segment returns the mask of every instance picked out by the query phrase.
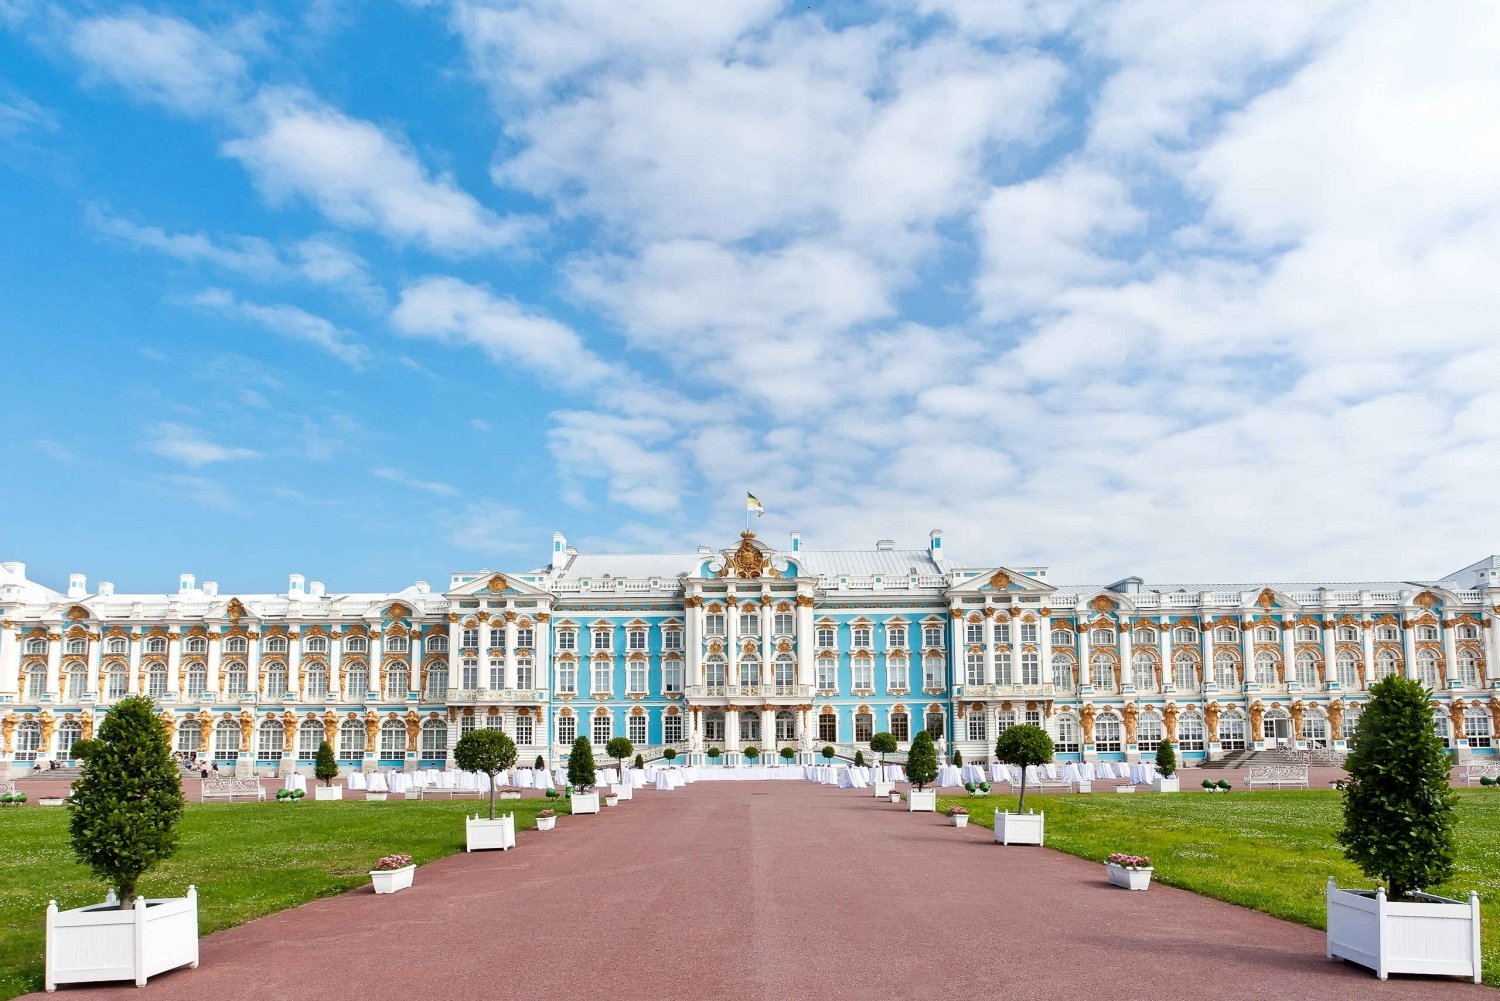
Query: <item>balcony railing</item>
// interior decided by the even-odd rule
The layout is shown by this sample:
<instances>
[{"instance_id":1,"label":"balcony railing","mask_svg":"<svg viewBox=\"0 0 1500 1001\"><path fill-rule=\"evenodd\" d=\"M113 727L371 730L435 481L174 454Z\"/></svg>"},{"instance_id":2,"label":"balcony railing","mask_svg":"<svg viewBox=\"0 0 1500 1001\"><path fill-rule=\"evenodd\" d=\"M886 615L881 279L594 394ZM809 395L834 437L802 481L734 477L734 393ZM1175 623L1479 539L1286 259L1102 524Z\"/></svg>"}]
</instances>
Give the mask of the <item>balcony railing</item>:
<instances>
[{"instance_id":1,"label":"balcony railing","mask_svg":"<svg viewBox=\"0 0 1500 1001\"><path fill-rule=\"evenodd\" d=\"M1036 698L1054 698L1057 692L1057 686L1053 684L997 684L993 685L964 685L955 687L955 698L986 698L1009 697Z\"/></svg>"},{"instance_id":2,"label":"balcony railing","mask_svg":"<svg viewBox=\"0 0 1500 1001\"><path fill-rule=\"evenodd\" d=\"M812 685L788 685L716 686L688 686L685 691L689 699L760 697L808 699L812 697Z\"/></svg>"},{"instance_id":3,"label":"balcony railing","mask_svg":"<svg viewBox=\"0 0 1500 1001\"><path fill-rule=\"evenodd\" d=\"M447 690L446 701L452 703L482 703L527 704L546 701L547 695L546 690L505 690L483 689L451 689Z\"/></svg>"}]
</instances>

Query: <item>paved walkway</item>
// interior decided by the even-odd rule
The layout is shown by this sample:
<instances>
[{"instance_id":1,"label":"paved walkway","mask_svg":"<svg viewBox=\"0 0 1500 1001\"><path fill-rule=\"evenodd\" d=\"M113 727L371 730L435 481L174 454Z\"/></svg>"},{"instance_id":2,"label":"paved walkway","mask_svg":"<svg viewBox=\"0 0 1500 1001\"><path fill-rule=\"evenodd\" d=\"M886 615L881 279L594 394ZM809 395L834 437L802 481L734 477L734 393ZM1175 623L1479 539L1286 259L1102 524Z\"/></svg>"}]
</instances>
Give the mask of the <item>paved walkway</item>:
<instances>
[{"instance_id":1,"label":"paved walkway","mask_svg":"<svg viewBox=\"0 0 1500 1001\"><path fill-rule=\"evenodd\" d=\"M163 974L144 989L65 989L70 994L160 999L446 999L450 998L771 999L778 1001L883 997L1047 999L1246 999L1495 998L1489 989L1459 982L1397 978L1382 984L1367 971L1324 960L1322 933L1163 886L1136 894L1106 885L1101 866L1044 849L997 846L986 829L955 830L934 814L912 814L863 793L794 783L701 783L670 793L649 791L596 817L563 817L552 833L523 832L515 851L456 856L419 868L413 889L385 897L364 889L299 907L204 939L201 969Z\"/></svg>"}]
</instances>

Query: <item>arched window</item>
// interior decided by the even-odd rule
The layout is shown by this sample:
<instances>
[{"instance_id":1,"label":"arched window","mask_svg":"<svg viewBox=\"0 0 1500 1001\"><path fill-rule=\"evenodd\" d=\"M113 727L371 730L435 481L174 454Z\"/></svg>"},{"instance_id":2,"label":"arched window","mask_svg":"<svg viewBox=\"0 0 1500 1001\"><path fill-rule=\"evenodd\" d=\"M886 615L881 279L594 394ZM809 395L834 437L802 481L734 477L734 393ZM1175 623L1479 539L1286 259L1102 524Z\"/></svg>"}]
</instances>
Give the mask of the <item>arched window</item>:
<instances>
[{"instance_id":1,"label":"arched window","mask_svg":"<svg viewBox=\"0 0 1500 1001\"><path fill-rule=\"evenodd\" d=\"M269 654L286 653L288 650L288 639L284 636L270 636L264 640L264 651Z\"/></svg>"},{"instance_id":2,"label":"arched window","mask_svg":"<svg viewBox=\"0 0 1500 1001\"><path fill-rule=\"evenodd\" d=\"M185 683L184 696L189 699L201 699L206 691L207 675L207 666L200 662L194 662L187 666L185 672Z\"/></svg>"},{"instance_id":3,"label":"arched window","mask_svg":"<svg viewBox=\"0 0 1500 1001\"><path fill-rule=\"evenodd\" d=\"M1493 737L1491 719L1489 713L1482 707L1473 706L1465 709L1463 725L1465 737L1472 748L1490 748L1493 743Z\"/></svg>"},{"instance_id":4,"label":"arched window","mask_svg":"<svg viewBox=\"0 0 1500 1001\"><path fill-rule=\"evenodd\" d=\"M1237 714L1226 714L1220 717L1218 725L1218 741L1224 750L1243 750L1246 745L1246 727L1244 718Z\"/></svg>"},{"instance_id":5,"label":"arched window","mask_svg":"<svg viewBox=\"0 0 1500 1001\"><path fill-rule=\"evenodd\" d=\"M448 687L448 672L447 661L428 661L425 671L424 685L425 697L432 701L445 700Z\"/></svg>"},{"instance_id":6,"label":"arched window","mask_svg":"<svg viewBox=\"0 0 1500 1001\"><path fill-rule=\"evenodd\" d=\"M45 655L47 652L48 640L38 637L31 637L26 640L24 652L29 655Z\"/></svg>"},{"instance_id":7,"label":"arched window","mask_svg":"<svg viewBox=\"0 0 1500 1001\"><path fill-rule=\"evenodd\" d=\"M1165 738L1165 732L1163 719L1154 713L1144 713L1137 719L1136 734L1136 744L1141 754L1154 754L1158 746Z\"/></svg>"},{"instance_id":8,"label":"arched window","mask_svg":"<svg viewBox=\"0 0 1500 1001\"><path fill-rule=\"evenodd\" d=\"M1115 632L1111 629L1100 628L1091 630L1090 635L1090 643L1095 646L1107 646L1112 645L1115 641Z\"/></svg>"},{"instance_id":9,"label":"arched window","mask_svg":"<svg viewBox=\"0 0 1500 1001\"><path fill-rule=\"evenodd\" d=\"M1417 657L1418 680L1431 691L1440 690L1442 686L1440 660L1438 653L1432 650L1422 650Z\"/></svg>"},{"instance_id":10,"label":"arched window","mask_svg":"<svg viewBox=\"0 0 1500 1001\"><path fill-rule=\"evenodd\" d=\"M1196 644L1201 641L1199 632L1196 628L1183 626L1179 626L1174 629L1172 634L1174 643L1181 644Z\"/></svg>"},{"instance_id":11,"label":"arched window","mask_svg":"<svg viewBox=\"0 0 1500 1001\"><path fill-rule=\"evenodd\" d=\"M113 662L106 667L106 687L105 694L108 699L119 699L126 696L128 688L128 675L126 663L121 662Z\"/></svg>"},{"instance_id":12,"label":"arched window","mask_svg":"<svg viewBox=\"0 0 1500 1001\"><path fill-rule=\"evenodd\" d=\"M409 653L411 644L409 637L402 635L389 635L385 637L384 644L385 651L389 653Z\"/></svg>"},{"instance_id":13,"label":"arched window","mask_svg":"<svg viewBox=\"0 0 1500 1001\"><path fill-rule=\"evenodd\" d=\"M727 685L725 660L722 656L715 654L707 658L705 664L705 671L706 685L712 694L724 695Z\"/></svg>"},{"instance_id":14,"label":"arched window","mask_svg":"<svg viewBox=\"0 0 1500 1001\"><path fill-rule=\"evenodd\" d=\"M238 760L241 749L241 731L238 722L231 718L221 718L213 729L213 758L217 761L225 762Z\"/></svg>"},{"instance_id":15,"label":"arched window","mask_svg":"<svg viewBox=\"0 0 1500 1001\"><path fill-rule=\"evenodd\" d=\"M790 654L778 654L774 663L774 683L778 694L790 693L795 688L795 664Z\"/></svg>"},{"instance_id":16,"label":"arched window","mask_svg":"<svg viewBox=\"0 0 1500 1001\"><path fill-rule=\"evenodd\" d=\"M152 662L147 664L145 668L146 684L146 694L154 698L158 698L166 694L167 688L167 669L165 664L160 662Z\"/></svg>"},{"instance_id":17,"label":"arched window","mask_svg":"<svg viewBox=\"0 0 1500 1001\"><path fill-rule=\"evenodd\" d=\"M305 638L302 643L304 652L310 654L317 653L319 654L328 652L328 642L327 638L319 635L313 635Z\"/></svg>"},{"instance_id":18,"label":"arched window","mask_svg":"<svg viewBox=\"0 0 1500 1001\"><path fill-rule=\"evenodd\" d=\"M1459 677L1464 688L1473 689L1479 689L1483 687L1479 653L1471 649L1465 649L1458 652L1457 659Z\"/></svg>"},{"instance_id":19,"label":"arched window","mask_svg":"<svg viewBox=\"0 0 1500 1001\"><path fill-rule=\"evenodd\" d=\"M207 639L200 636L188 637L184 642L184 654L197 655L206 654L208 645Z\"/></svg>"},{"instance_id":20,"label":"arched window","mask_svg":"<svg viewBox=\"0 0 1500 1001\"><path fill-rule=\"evenodd\" d=\"M379 734L379 758L388 761L394 761L404 759L407 741L406 727L400 719L388 718L382 724Z\"/></svg>"},{"instance_id":21,"label":"arched window","mask_svg":"<svg viewBox=\"0 0 1500 1001\"><path fill-rule=\"evenodd\" d=\"M775 718L775 740L780 741L790 741L795 739L795 723L793 713L787 710L777 711Z\"/></svg>"},{"instance_id":22,"label":"arched window","mask_svg":"<svg viewBox=\"0 0 1500 1001\"><path fill-rule=\"evenodd\" d=\"M1336 666L1339 684L1342 689L1350 691L1359 691L1362 687L1360 665L1360 657L1354 651L1344 650L1337 655Z\"/></svg>"},{"instance_id":23,"label":"arched window","mask_svg":"<svg viewBox=\"0 0 1500 1001\"><path fill-rule=\"evenodd\" d=\"M1198 686L1197 657L1190 652L1182 651L1175 655L1173 661L1173 683L1181 691L1195 691Z\"/></svg>"},{"instance_id":24,"label":"arched window","mask_svg":"<svg viewBox=\"0 0 1500 1001\"><path fill-rule=\"evenodd\" d=\"M318 748L325 738L325 732L321 723L315 720L304 720L297 729L297 761L302 762L312 762L316 760Z\"/></svg>"},{"instance_id":25,"label":"arched window","mask_svg":"<svg viewBox=\"0 0 1500 1001\"><path fill-rule=\"evenodd\" d=\"M907 742L910 738L910 721L909 714L903 709L892 710L890 717L890 731L899 742Z\"/></svg>"},{"instance_id":26,"label":"arched window","mask_svg":"<svg viewBox=\"0 0 1500 1001\"><path fill-rule=\"evenodd\" d=\"M1254 629L1254 640L1257 642L1278 642L1280 638L1279 630L1273 627L1261 626Z\"/></svg>"},{"instance_id":27,"label":"arched window","mask_svg":"<svg viewBox=\"0 0 1500 1001\"><path fill-rule=\"evenodd\" d=\"M1254 662L1255 668L1256 682L1263 686L1269 686L1277 684L1277 657L1269 652L1263 651L1256 654Z\"/></svg>"},{"instance_id":28,"label":"arched window","mask_svg":"<svg viewBox=\"0 0 1500 1001\"><path fill-rule=\"evenodd\" d=\"M287 691L288 683L287 665L279 661L273 661L266 666L263 673L265 694L268 699L280 699L284 697Z\"/></svg>"},{"instance_id":29,"label":"arched window","mask_svg":"<svg viewBox=\"0 0 1500 1001\"><path fill-rule=\"evenodd\" d=\"M87 641L82 638L71 638L66 641L64 651L64 655L84 656L87 651Z\"/></svg>"},{"instance_id":30,"label":"arched window","mask_svg":"<svg viewBox=\"0 0 1500 1001\"><path fill-rule=\"evenodd\" d=\"M261 721L258 733L256 756L257 760L263 762L276 762L281 759L285 748L285 729L281 721L273 717L265 717Z\"/></svg>"},{"instance_id":31,"label":"arched window","mask_svg":"<svg viewBox=\"0 0 1500 1001\"><path fill-rule=\"evenodd\" d=\"M1141 691L1154 691L1156 687L1156 675L1155 658L1148 653L1140 652L1132 655L1132 680L1135 687Z\"/></svg>"},{"instance_id":32,"label":"arched window","mask_svg":"<svg viewBox=\"0 0 1500 1001\"><path fill-rule=\"evenodd\" d=\"M1218 626L1213 631L1213 638L1214 642L1223 643L1237 643L1240 638L1240 632L1238 628L1230 626Z\"/></svg>"},{"instance_id":33,"label":"arched window","mask_svg":"<svg viewBox=\"0 0 1500 1001\"><path fill-rule=\"evenodd\" d=\"M362 720L346 719L339 725L338 736L338 758L344 761L359 761L363 756L366 749L366 730Z\"/></svg>"},{"instance_id":34,"label":"arched window","mask_svg":"<svg viewBox=\"0 0 1500 1001\"><path fill-rule=\"evenodd\" d=\"M223 642L223 652L226 654L245 654L248 650L248 643L246 638L242 636L232 636L227 638Z\"/></svg>"},{"instance_id":35,"label":"arched window","mask_svg":"<svg viewBox=\"0 0 1500 1001\"><path fill-rule=\"evenodd\" d=\"M16 728L14 760L18 761L32 761L36 760L41 750L41 731L39 722L35 720L23 720Z\"/></svg>"},{"instance_id":36,"label":"arched window","mask_svg":"<svg viewBox=\"0 0 1500 1001\"><path fill-rule=\"evenodd\" d=\"M1109 654L1101 653L1095 655L1091 661L1091 684L1096 691L1103 692L1112 692L1116 689L1115 666L1115 659Z\"/></svg>"},{"instance_id":37,"label":"arched window","mask_svg":"<svg viewBox=\"0 0 1500 1001\"><path fill-rule=\"evenodd\" d=\"M1329 747L1329 736L1327 719L1322 716L1310 713L1303 716L1301 737L1307 744L1310 749L1323 749Z\"/></svg>"},{"instance_id":38,"label":"arched window","mask_svg":"<svg viewBox=\"0 0 1500 1001\"><path fill-rule=\"evenodd\" d=\"M145 639L144 652L147 654L167 654L168 641L165 637L156 636Z\"/></svg>"},{"instance_id":39,"label":"arched window","mask_svg":"<svg viewBox=\"0 0 1500 1001\"><path fill-rule=\"evenodd\" d=\"M1073 692L1076 687L1076 673L1073 658L1066 654L1054 654L1052 660L1052 668L1053 682L1059 692Z\"/></svg>"},{"instance_id":40,"label":"arched window","mask_svg":"<svg viewBox=\"0 0 1500 1001\"><path fill-rule=\"evenodd\" d=\"M362 701L370 694L369 671L367 665L362 662L353 662L344 669L344 676L345 698L352 701Z\"/></svg>"},{"instance_id":41,"label":"arched window","mask_svg":"<svg viewBox=\"0 0 1500 1001\"><path fill-rule=\"evenodd\" d=\"M757 656L751 655L746 655L739 660L739 684L742 689L747 689L753 692L758 691L760 680L760 662Z\"/></svg>"},{"instance_id":42,"label":"arched window","mask_svg":"<svg viewBox=\"0 0 1500 1001\"><path fill-rule=\"evenodd\" d=\"M449 650L449 637L441 633L436 633L428 636L425 642L425 646L428 653L447 653ZM570 634L576 637L576 633Z\"/></svg>"},{"instance_id":43,"label":"arched window","mask_svg":"<svg viewBox=\"0 0 1500 1001\"><path fill-rule=\"evenodd\" d=\"M344 638L344 649L346 653L364 653L368 651L369 647L368 639L363 636L355 635Z\"/></svg>"},{"instance_id":44,"label":"arched window","mask_svg":"<svg viewBox=\"0 0 1500 1001\"><path fill-rule=\"evenodd\" d=\"M1205 728L1202 718L1194 714L1185 714L1180 716L1177 722L1177 739L1178 749L1184 752L1203 752L1205 748Z\"/></svg>"},{"instance_id":45,"label":"arched window","mask_svg":"<svg viewBox=\"0 0 1500 1001\"><path fill-rule=\"evenodd\" d=\"M225 665L223 672L224 690L226 694L232 697L236 697L246 692L248 680L247 669L245 663L240 661L231 661Z\"/></svg>"},{"instance_id":46,"label":"arched window","mask_svg":"<svg viewBox=\"0 0 1500 1001\"><path fill-rule=\"evenodd\" d=\"M45 698L47 687L47 674L45 665L40 663L34 663L26 668L26 696L29 701L38 702ZM165 690L163 681L163 691Z\"/></svg>"},{"instance_id":47,"label":"arched window","mask_svg":"<svg viewBox=\"0 0 1500 1001\"><path fill-rule=\"evenodd\" d=\"M1158 634L1154 629L1148 628L1138 628L1133 631L1132 637L1133 643L1137 645L1155 645L1158 641Z\"/></svg>"},{"instance_id":48,"label":"arched window","mask_svg":"<svg viewBox=\"0 0 1500 1001\"><path fill-rule=\"evenodd\" d=\"M1350 705L1345 708L1341 723L1340 737L1347 742L1352 739L1357 729L1360 710L1358 706Z\"/></svg>"},{"instance_id":49,"label":"arched window","mask_svg":"<svg viewBox=\"0 0 1500 1001\"><path fill-rule=\"evenodd\" d=\"M421 738L421 757L422 761L443 762L447 761L447 724L439 719L429 719L422 725Z\"/></svg>"},{"instance_id":50,"label":"arched window","mask_svg":"<svg viewBox=\"0 0 1500 1001\"><path fill-rule=\"evenodd\" d=\"M1319 628L1309 626L1299 626L1295 631L1295 639L1299 642L1319 642L1321 637Z\"/></svg>"},{"instance_id":51,"label":"arched window","mask_svg":"<svg viewBox=\"0 0 1500 1001\"><path fill-rule=\"evenodd\" d=\"M326 697L328 690L328 670L326 665L320 662L311 662L305 666L304 679L304 687L305 697L319 699Z\"/></svg>"},{"instance_id":52,"label":"arched window","mask_svg":"<svg viewBox=\"0 0 1500 1001\"><path fill-rule=\"evenodd\" d=\"M65 693L64 698L68 700L78 701L86 694L88 687L88 674L86 665L81 661L74 661L67 664L64 668Z\"/></svg>"},{"instance_id":53,"label":"arched window","mask_svg":"<svg viewBox=\"0 0 1500 1001\"><path fill-rule=\"evenodd\" d=\"M1238 680L1237 661L1234 655L1226 650L1215 655L1214 662L1215 682L1218 687L1225 689L1237 688Z\"/></svg>"},{"instance_id":54,"label":"arched window","mask_svg":"<svg viewBox=\"0 0 1500 1001\"><path fill-rule=\"evenodd\" d=\"M1071 646L1073 643L1073 632L1063 629L1051 630L1051 645L1055 647L1064 646Z\"/></svg>"},{"instance_id":55,"label":"arched window","mask_svg":"<svg viewBox=\"0 0 1500 1001\"><path fill-rule=\"evenodd\" d=\"M113 637L106 641L105 651L107 654L124 655L128 653L128 640L123 637Z\"/></svg>"},{"instance_id":56,"label":"arched window","mask_svg":"<svg viewBox=\"0 0 1500 1001\"><path fill-rule=\"evenodd\" d=\"M1315 689L1320 687L1320 659L1318 655L1310 650L1304 650L1296 655L1295 666L1297 682L1305 689Z\"/></svg>"},{"instance_id":57,"label":"arched window","mask_svg":"<svg viewBox=\"0 0 1500 1001\"><path fill-rule=\"evenodd\" d=\"M1102 715L1095 720L1093 731L1093 740L1096 751L1102 753L1112 753L1121 751L1123 747L1123 734L1121 722L1118 718Z\"/></svg>"},{"instance_id":58,"label":"arched window","mask_svg":"<svg viewBox=\"0 0 1500 1001\"><path fill-rule=\"evenodd\" d=\"M405 661L392 661L387 665L385 683L386 689L385 698L397 700L405 698L410 689L410 667Z\"/></svg>"},{"instance_id":59,"label":"arched window","mask_svg":"<svg viewBox=\"0 0 1500 1001\"><path fill-rule=\"evenodd\" d=\"M73 746L82 736L82 728L81 723L75 720L65 720L58 726L57 737L56 758L60 760L68 760L73 758Z\"/></svg>"}]
</instances>

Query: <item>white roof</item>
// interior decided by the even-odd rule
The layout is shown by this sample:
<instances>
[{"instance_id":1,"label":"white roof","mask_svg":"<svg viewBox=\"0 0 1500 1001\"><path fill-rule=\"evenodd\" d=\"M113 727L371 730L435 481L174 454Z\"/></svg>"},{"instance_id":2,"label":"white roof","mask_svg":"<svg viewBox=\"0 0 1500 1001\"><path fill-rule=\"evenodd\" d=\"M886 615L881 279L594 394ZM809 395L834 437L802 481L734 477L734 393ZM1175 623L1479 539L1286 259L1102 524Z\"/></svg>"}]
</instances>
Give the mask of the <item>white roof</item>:
<instances>
[{"instance_id":1,"label":"white roof","mask_svg":"<svg viewBox=\"0 0 1500 1001\"><path fill-rule=\"evenodd\" d=\"M924 576L941 576L947 572L947 561L938 562L933 559L929 550L922 549L856 550L803 550L793 553L779 553L778 557L794 559L811 575L822 577L853 576L905 576L909 574Z\"/></svg>"},{"instance_id":2,"label":"white roof","mask_svg":"<svg viewBox=\"0 0 1500 1001\"><path fill-rule=\"evenodd\" d=\"M597 579L607 577L645 578L675 578L683 573L692 574L701 560L718 557L717 553L707 557L694 553L668 553L664 554L579 554L571 556L570 560L560 568L554 567L552 574L556 579Z\"/></svg>"}]
</instances>

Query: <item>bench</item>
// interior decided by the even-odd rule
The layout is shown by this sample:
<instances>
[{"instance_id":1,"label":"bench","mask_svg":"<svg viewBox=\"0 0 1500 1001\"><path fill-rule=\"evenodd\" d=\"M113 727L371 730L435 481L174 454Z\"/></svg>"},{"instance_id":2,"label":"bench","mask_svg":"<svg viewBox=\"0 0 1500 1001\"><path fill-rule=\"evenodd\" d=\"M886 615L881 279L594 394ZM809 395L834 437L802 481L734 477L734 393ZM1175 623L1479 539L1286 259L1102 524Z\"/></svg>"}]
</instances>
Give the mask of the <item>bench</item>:
<instances>
[{"instance_id":1,"label":"bench","mask_svg":"<svg viewBox=\"0 0 1500 1001\"><path fill-rule=\"evenodd\" d=\"M1251 765L1248 770L1245 782L1247 790L1254 789L1256 785L1267 786L1279 789L1289 786L1293 786L1308 789L1309 766L1305 764L1268 764L1266 765Z\"/></svg>"},{"instance_id":2,"label":"bench","mask_svg":"<svg viewBox=\"0 0 1500 1001\"><path fill-rule=\"evenodd\" d=\"M220 777L202 780L201 791L202 802L221 799L233 802L238 799L252 800L263 802L267 800L265 790L257 779Z\"/></svg>"},{"instance_id":3,"label":"bench","mask_svg":"<svg viewBox=\"0 0 1500 1001\"><path fill-rule=\"evenodd\" d=\"M1500 762L1489 761L1485 762L1474 762L1464 765L1463 780L1465 785L1472 785L1477 783L1481 777L1488 777L1492 779L1500 779Z\"/></svg>"},{"instance_id":4,"label":"bench","mask_svg":"<svg viewBox=\"0 0 1500 1001\"><path fill-rule=\"evenodd\" d=\"M474 789L465 790L448 788L429 787L420 789L413 789L407 792L407 798L413 798L413 792L416 799L434 799L443 798L452 799L462 797L468 797L479 798L487 793L482 794L480 790Z\"/></svg>"}]
</instances>

